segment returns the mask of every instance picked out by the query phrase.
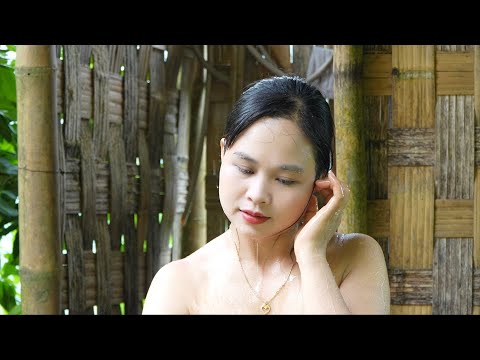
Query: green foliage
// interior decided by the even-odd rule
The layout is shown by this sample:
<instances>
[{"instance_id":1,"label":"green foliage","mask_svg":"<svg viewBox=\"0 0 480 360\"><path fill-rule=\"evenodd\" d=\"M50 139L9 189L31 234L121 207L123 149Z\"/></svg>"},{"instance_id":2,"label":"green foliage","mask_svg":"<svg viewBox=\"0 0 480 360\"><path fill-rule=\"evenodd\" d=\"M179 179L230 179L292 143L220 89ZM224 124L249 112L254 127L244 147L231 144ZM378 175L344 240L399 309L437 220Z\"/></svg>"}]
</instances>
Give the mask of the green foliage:
<instances>
[{"instance_id":1,"label":"green foliage","mask_svg":"<svg viewBox=\"0 0 480 360\"><path fill-rule=\"evenodd\" d=\"M18 291L20 282L19 275L19 252L18 203L17 130L16 86L14 71L15 61L11 55L15 55L16 48L12 45L0 45L0 246L11 249L11 253L3 254L0 258L0 313L17 314L21 312L20 297ZM5 246L6 242L11 242L10 246Z\"/></svg>"}]
</instances>

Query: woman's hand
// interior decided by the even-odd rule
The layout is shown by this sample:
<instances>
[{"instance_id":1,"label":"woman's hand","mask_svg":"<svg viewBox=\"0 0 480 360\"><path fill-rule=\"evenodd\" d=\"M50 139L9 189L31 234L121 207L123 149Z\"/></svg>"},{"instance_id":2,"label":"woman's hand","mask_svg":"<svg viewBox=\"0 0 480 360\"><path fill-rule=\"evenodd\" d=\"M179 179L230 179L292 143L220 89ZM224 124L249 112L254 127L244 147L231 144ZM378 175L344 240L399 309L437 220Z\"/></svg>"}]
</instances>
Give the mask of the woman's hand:
<instances>
[{"instance_id":1,"label":"woman's hand","mask_svg":"<svg viewBox=\"0 0 480 360\"><path fill-rule=\"evenodd\" d=\"M319 256L325 256L327 244L338 228L343 211L348 201L350 191L347 185L338 180L332 171L329 171L327 179L315 180L314 193L319 193L325 198L326 204L318 211L318 202L316 196L312 195L308 205L304 216L303 225L301 224L295 240L294 249L297 261L307 261Z\"/></svg>"}]
</instances>

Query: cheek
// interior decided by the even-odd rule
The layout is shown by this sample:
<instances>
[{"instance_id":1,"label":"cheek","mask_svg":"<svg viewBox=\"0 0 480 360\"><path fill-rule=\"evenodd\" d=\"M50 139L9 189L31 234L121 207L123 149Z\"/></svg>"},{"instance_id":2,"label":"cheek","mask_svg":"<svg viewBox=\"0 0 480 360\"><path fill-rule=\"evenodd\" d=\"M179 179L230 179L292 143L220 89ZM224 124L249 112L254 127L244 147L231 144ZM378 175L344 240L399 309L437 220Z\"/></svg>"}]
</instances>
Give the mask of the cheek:
<instances>
[{"instance_id":1,"label":"cheek","mask_svg":"<svg viewBox=\"0 0 480 360\"><path fill-rule=\"evenodd\" d=\"M238 176L233 172L231 167L221 166L219 174L219 188L218 190L220 203L225 213L228 215L229 211L228 210L233 204L234 199L238 196L239 192L239 188L240 182Z\"/></svg>"},{"instance_id":2,"label":"cheek","mask_svg":"<svg viewBox=\"0 0 480 360\"><path fill-rule=\"evenodd\" d=\"M282 208L286 209L286 211L283 211L285 221L292 222L296 220L301 216L307 205L310 199L311 194L308 189L299 190L300 191L286 191L280 192L277 196L277 201Z\"/></svg>"}]
</instances>

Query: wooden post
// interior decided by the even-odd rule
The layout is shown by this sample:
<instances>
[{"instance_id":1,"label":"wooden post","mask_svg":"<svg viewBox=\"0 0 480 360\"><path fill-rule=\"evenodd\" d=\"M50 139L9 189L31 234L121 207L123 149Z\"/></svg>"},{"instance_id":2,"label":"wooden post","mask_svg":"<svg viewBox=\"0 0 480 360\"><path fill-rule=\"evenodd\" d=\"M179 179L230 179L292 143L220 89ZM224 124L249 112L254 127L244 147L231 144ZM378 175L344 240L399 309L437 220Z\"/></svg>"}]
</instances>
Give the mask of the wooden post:
<instances>
[{"instance_id":1,"label":"wooden post","mask_svg":"<svg viewBox=\"0 0 480 360\"><path fill-rule=\"evenodd\" d=\"M17 48L16 75L18 118L18 166L20 250L20 273L22 285L22 314L60 314L60 230L59 226L58 161L57 135L58 123L56 113L56 95L55 91L56 67L55 46L43 45L28 46L20 44Z\"/></svg>"},{"instance_id":2,"label":"wooden post","mask_svg":"<svg viewBox=\"0 0 480 360\"><path fill-rule=\"evenodd\" d=\"M347 184L351 190L350 200L345 210L339 230L346 233L355 232L367 232L367 210L366 162L365 147L365 129L363 115L363 88L362 81L363 59L363 46L334 46L334 74L335 78L334 87L335 101L336 105L334 109L336 145L336 174L339 179Z\"/></svg>"}]
</instances>

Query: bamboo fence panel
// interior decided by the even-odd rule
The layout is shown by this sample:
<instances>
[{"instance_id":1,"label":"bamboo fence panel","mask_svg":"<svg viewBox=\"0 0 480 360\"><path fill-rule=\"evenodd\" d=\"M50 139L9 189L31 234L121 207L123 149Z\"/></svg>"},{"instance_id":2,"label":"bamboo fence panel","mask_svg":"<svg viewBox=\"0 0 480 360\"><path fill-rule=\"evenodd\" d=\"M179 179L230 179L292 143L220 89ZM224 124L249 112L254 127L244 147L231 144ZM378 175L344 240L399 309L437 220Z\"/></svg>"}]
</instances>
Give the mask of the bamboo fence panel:
<instances>
[{"instance_id":1,"label":"bamboo fence panel","mask_svg":"<svg viewBox=\"0 0 480 360\"><path fill-rule=\"evenodd\" d=\"M62 307L73 313L92 313L92 306L97 305L99 313L119 313L118 303L125 302L126 313L139 313L141 301L157 268L172 260L169 238L180 230L173 228L175 204L178 191L178 147L174 139L181 129L177 123L183 115L179 111L180 100L188 87L181 65L185 53L183 47L169 46L168 62L163 61L165 46L65 46L57 75L57 104L60 115L64 119L59 162L64 175L61 183L63 236L68 254L63 256ZM389 272L393 313L480 313L480 271L478 267L480 222L478 212L480 205L480 124L474 110L478 104L478 47L466 46L381 46L363 46L363 114L365 121L365 137L367 184L367 233L375 237L384 250ZM208 61L219 73L227 75L228 83L208 73L206 81L193 80L189 104L195 103L207 122L203 125L195 123L181 133L196 138L186 153L190 163L201 145L199 132L206 132L206 171L187 186L199 186L205 178L206 242L224 232L227 222L218 200L219 143L230 107L246 85L271 73L242 46L208 46ZM307 63L311 45L294 46L292 71L303 77L301 59ZM286 46L264 46L270 59L286 62ZM189 242L191 231L185 230L183 255L198 249ZM200 166L197 158L189 167L188 178L193 179ZM194 93L205 87L203 110ZM118 74L121 64L125 65L124 76ZM92 53L94 57L93 71L89 65ZM94 239L97 252L91 251ZM179 71L183 80L177 83Z\"/></svg>"},{"instance_id":2,"label":"bamboo fence panel","mask_svg":"<svg viewBox=\"0 0 480 360\"><path fill-rule=\"evenodd\" d=\"M474 253L473 260L475 268L474 273L475 274L479 273L480 261L480 112L480 46L476 45L474 48L474 90L474 114L475 136L475 157L474 192L474 202L473 206L474 222L473 230L474 242ZM480 313L480 301L475 301L475 299L479 298L478 294L480 293L480 283L475 281L475 275L473 284L474 290L474 301L473 313L479 315Z\"/></svg>"},{"instance_id":3,"label":"bamboo fence panel","mask_svg":"<svg viewBox=\"0 0 480 360\"><path fill-rule=\"evenodd\" d=\"M209 102L208 121L208 132L206 149L207 153L206 162L206 190L205 200L207 211L207 241L212 240L225 231L227 220L220 205L218 193L218 175L220 167L220 147L219 143L223 135L226 119L231 108L232 100L231 98L232 92L228 85L212 77ZM208 46L208 56L209 60L219 71L224 72L229 71L230 58L230 54L228 54L229 46ZM245 74L249 74L246 69Z\"/></svg>"},{"instance_id":4,"label":"bamboo fence panel","mask_svg":"<svg viewBox=\"0 0 480 360\"><path fill-rule=\"evenodd\" d=\"M159 264L157 256L160 236L159 215L162 211L161 176L160 163L162 142L157 138L163 126L162 112L164 48L130 45L90 46L68 45L64 48L64 59L60 61L57 83L58 92L57 103L58 112L64 117L60 163L63 163L63 189L64 235L66 252L63 257L62 278L62 309L68 309L70 314L91 314L95 305L99 314L118 314L121 310L119 305L124 302L126 314L138 314L141 310L141 301ZM145 261L145 244L149 261ZM150 85L146 80L150 74Z\"/></svg>"},{"instance_id":5,"label":"bamboo fence panel","mask_svg":"<svg viewBox=\"0 0 480 360\"><path fill-rule=\"evenodd\" d=\"M471 218L464 212L472 209L470 202L473 198L474 168L474 119L473 96L467 95L443 95L437 97L436 114L435 190L436 198L452 205L461 205L460 200L470 200L465 204L463 214L459 206L451 213L446 225L451 232L451 237L436 237L435 242L435 258L433 272L433 304L432 313L437 314L472 314L473 248L473 240L471 232L464 237L460 237L465 229L473 230ZM464 49L453 46L438 46L437 51L442 50L445 58ZM470 64L473 56L467 56L461 64ZM436 219L440 218L439 214L435 214Z\"/></svg>"},{"instance_id":6,"label":"bamboo fence panel","mask_svg":"<svg viewBox=\"0 0 480 360\"><path fill-rule=\"evenodd\" d=\"M393 47L393 55L371 47L365 47L364 60L364 83L366 119L371 124L380 116L375 103L382 96L394 95L393 117L388 122L387 156L388 164L388 197L382 200L371 195L379 185L369 176L368 233L374 237L389 236L389 267L392 302L392 313L429 313L428 307L409 307L404 305L433 305L432 313L480 313L479 308L478 270L475 265L479 255L477 236L478 218L476 214L478 206L477 176L478 168L478 119L474 121L474 81L474 54L471 46L437 46L432 56L432 48L421 50L417 47ZM374 165L380 161L377 154L372 149L381 145L372 141L382 134L381 128L368 132L367 142L369 174L377 174L381 177L381 169L375 169ZM429 185L419 185L418 181L425 182L425 177ZM429 228L433 221L433 235ZM412 239L417 239L417 250ZM408 234L400 241L402 233ZM419 201L421 206L412 206ZM403 73L400 66L403 61Z\"/></svg>"},{"instance_id":7,"label":"bamboo fence panel","mask_svg":"<svg viewBox=\"0 0 480 360\"><path fill-rule=\"evenodd\" d=\"M166 112L166 99L165 68L164 57L166 48L161 46L152 46L149 56L144 56L146 64L143 71L139 75L141 79L145 79L147 74L147 68L150 74L148 116L148 127L147 140L149 149L150 171L150 194L146 246L149 250L146 254L146 270L145 286L148 287L155 274L156 270L160 268L160 252L161 254L160 229L159 214L163 212L164 186L164 176L163 169L160 165L163 157L163 122ZM148 46L142 46L140 50L145 49L145 54L149 48ZM139 244L143 250L143 244ZM140 270L139 274L143 274Z\"/></svg>"},{"instance_id":8,"label":"bamboo fence panel","mask_svg":"<svg viewBox=\"0 0 480 360\"><path fill-rule=\"evenodd\" d=\"M402 163L398 165L389 164L388 172L390 208L390 248L389 259L391 268L414 269L420 269L431 268L433 256L432 252L434 207L434 181L433 170L429 163L419 164ZM434 46L392 46L393 99L393 115L392 128L399 132L404 131L411 133L411 129L417 129L420 135L428 129L434 127L435 113ZM407 305L399 307L394 305L391 313L410 313L425 314L431 312L430 306Z\"/></svg>"},{"instance_id":9,"label":"bamboo fence panel","mask_svg":"<svg viewBox=\"0 0 480 360\"><path fill-rule=\"evenodd\" d=\"M81 86L80 69L85 56L86 49L82 49L80 45L65 45L64 50L64 61L59 63L59 74L64 73L65 83L66 83L64 91L57 91L57 94L62 100L65 96L65 106L63 111L58 111L69 121L64 121L63 129L60 133L60 147L61 168L63 175L60 188L62 194L66 193L62 202L62 211L64 220L64 233L65 247L71 255L68 259L68 269L69 273L68 280L68 305L62 308L68 307L70 313L75 314L87 313L86 299L85 268L83 252L84 244L82 230L82 218L77 215L80 211L79 205L75 215L68 215L69 193L69 187L74 188L79 194L80 186L79 171L73 173L68 171L70 166L78 169L81 144ZM62 88L63 81L59 81L58 88ZM67 288L63 286L61 291L66 293Z\"/></svg>"},{"instance_id":10,"label":"bamboo fence panel","mask_svg":"<svg viewBox=\"0 0 480 360\"><path fill-rule=\"evenodd\" d=\"M388 129L392 119L392 98L388 95L384 96L364 95L364 118L366 130L365 134L366 154L366 168L368 209L367 216L367 234L375 238L382 248L387 265L389 262L389 215L388 190L388 169L387 153ZM372 54L391 54L391 47L364 46L364 59ZM369 79L366 75L371 75L375 74L375 68L368 68L372 64L369 62L363 64L364 94ZM386 64L381 64L382 69Z\"/></svg>"},{"instance_id":11,"label":"bamboo fence panel","mask_svg":"<svg viewBox=\"0 0 480 360\"><path fill-rule=\"evenodd\" d=\"M144 206L143 200L148 189L144 184L146 180L145 173L145 164L141 151L143 142L137 138L142 137L144 131L139 129L140 118L138 113L140 93L139 88L139 61L136 46L128 44L125 49L124 64L125 64L123 110L124 117L122 127L118 127L118 131L115 141L111 138L112 149L110 154L112 182L111 225L113 218L114 211L118 213L116 218L119 223L119 233L113 238L117 243L123 235L124 247L124 267L123 272L125 288L125 313L134 314L140 312L139 291L139 281L137 275L139 257L142 252L137 244L137 238L143 235ZM128 191L129 183L135 183L135 179L128 172L127 164L135 164L138 150L140 161L140 203L138 207L138 225L136 229L134 216L125 205L128 201ZM113 172L114 166L118 168L117 181L118 202L114 204L114 193ZM111 250L122 250L118 246ZM123 210L114 209L119 205ZM113 123L110 130L114 129Z\"/></svg>"}]
</instances>

